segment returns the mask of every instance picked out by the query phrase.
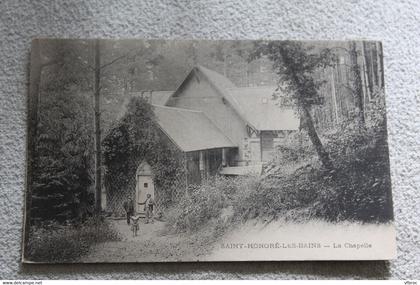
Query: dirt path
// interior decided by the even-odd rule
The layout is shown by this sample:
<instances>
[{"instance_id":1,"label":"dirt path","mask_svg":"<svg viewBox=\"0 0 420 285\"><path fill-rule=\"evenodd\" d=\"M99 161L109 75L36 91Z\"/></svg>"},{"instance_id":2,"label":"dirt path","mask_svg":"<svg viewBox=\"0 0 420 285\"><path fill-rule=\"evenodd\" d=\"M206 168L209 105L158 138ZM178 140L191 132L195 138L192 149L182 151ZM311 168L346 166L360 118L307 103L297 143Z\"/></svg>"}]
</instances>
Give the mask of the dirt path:
<instances>
[{"instance_id":1,"label":"dirt path","mask_svg":"<svg viewBox=\"0 0 420 285\"><path fill-rule=\"evenodd\" d=\"M145 224L141 220L138 236L133 237L130 226L127 225L125 220L111 220L112 225L119 231L122 237L122 241L101 243L91 247L88 254L81 258L80 262L148 262L157 261L161 262L170 261L189 260L194 261L202 258L210 253L205 244L205 240L195 236L193 241L191 236L179 234L165 234L164 229L166 223L157 221L153 224Z\"/></svg>"}]
</instances>

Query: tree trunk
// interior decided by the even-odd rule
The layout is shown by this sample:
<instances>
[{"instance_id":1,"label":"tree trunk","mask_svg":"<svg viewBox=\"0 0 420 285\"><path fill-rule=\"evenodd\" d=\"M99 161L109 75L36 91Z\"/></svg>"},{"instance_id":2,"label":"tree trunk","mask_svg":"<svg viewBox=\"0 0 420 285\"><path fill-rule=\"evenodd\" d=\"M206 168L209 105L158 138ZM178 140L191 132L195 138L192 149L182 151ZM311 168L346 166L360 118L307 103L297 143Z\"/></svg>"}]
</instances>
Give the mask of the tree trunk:
<instances>
[{"instance_id":1,"label":"tree trunk","mask_svg":"<svg viewBox=\"0 0 420 285\"><path fill-rule=\"evenodd\" d=\"M340 121L339 116L337 102L336 90L335 85L335 78L334 74L336 65L335 67L330 68L331 87L331 92L332 96L334 113L335 117L336 125L339 125Z\"/></svg>"},{"instance_id":2,"label":"tree trunk","mask_svg":"<svg viewBox=\"0 0 420 285\"><path fill-rule=\"evenodd\" d=\"M375 54L376 44L374 47L371 42L370 45L370 55L371 61L370 59L371 64L372 74L373 87L378 86L378 75L377 68L374 68L378 66L375 63L377 59L376 55ZM372 91L373 93L373 90Z\"/></svg>"},{"instance_id":3,"label":"tree trunk","mask_svg":"<svg viewBox=\"0 0 420 285\"><path fill-rule=\"evenodd\" d=\"M369 98L370 98L372 93L373 93L374 86L373 77L373 73L371 69L371 59L369 55L367 44L368 43L364 42L362 44L362 48L364 59L366 71L366 76L368 81L369 93Z\"/></svg>"},{"instance_id":4,"label":"tree trunk","mask_svg":"<svg viewBox=\"0 0 420 285\"><path fill-rule=\"evenodd\" d=\"M369 83L368 76L367 65L366 56L365 56L363 44L362 45L361 51L362 63L361 72L364 96L365 97L367 97L370 101L371 97Z\"/></svg>"},{"instance_id":5,"label":"tree trunk","mask_svg":"<svg viewBox=\"0 0 420 285\"><path fill-rule=\"evenodd\" d=\"M304 122L303 122L306 129L309 137L316 150L317 153L324 167L328 169L332 169L333 165L330 158L328 153L325 149L317 133L309 110L307 106L301 105L302 110L301 113Z\"/></svg>"},{"instance_id":6,"label":"tree trunk","mask_svg":"<svg viewBox=\"0 0 420 285\"><path fill-rule=\"evenodd\" d=\"M94 122L95 144L95 211L98 216L101 212L101 150L101 140L100 117L100 78L101 72L100 57L100 40L95 40L94 54L95 54L94 58L95 64L94 73Z\"/></svg>"},{"instance_id":7,"label":"tree trunk","mask_svg":"<svg viewBox=\"0 0 420 285\"><path fill-rule=\"evenodd\" d=\"M361 127L364 127L365 123L364 112L364 99L363 84L362 84L360 68L358 62L357 51L355 42L351 42L353 43L350 43L350 59L351 69L353 76L354 80L354 84L353 88L354 92L353 94L356 100L356 105L359 109L358 114L358 122Z\"/></svg>"},{"instance_id":8,"label":"tree trunk","mask_svg":"<svg viewBox=\"0 0 420 285\"><path fill-rule=\"evenodd\" d=\"M382 44L381 42L377 42L376 44L377 54L377 58L378 74L379 84L378 82L379 88L383 88L384 86L384 74L383 69L384 71L383 62L383 57Z\"/></svg>"}]
</instances>

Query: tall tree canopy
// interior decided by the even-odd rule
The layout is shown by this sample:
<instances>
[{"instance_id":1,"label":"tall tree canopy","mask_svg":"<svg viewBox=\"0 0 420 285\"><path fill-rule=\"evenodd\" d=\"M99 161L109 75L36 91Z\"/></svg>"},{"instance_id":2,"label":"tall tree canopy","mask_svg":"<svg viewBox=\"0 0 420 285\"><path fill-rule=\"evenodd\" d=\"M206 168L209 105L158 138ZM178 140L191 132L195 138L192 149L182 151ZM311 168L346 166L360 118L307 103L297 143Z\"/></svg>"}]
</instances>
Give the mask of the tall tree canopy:
<instances>
[{"instance_id":1,"label":"tall tree canopy","mask_svg":"<svg viewBox=\"0 0 420 285\"><path fill-rule=\"evenodd\" d=\"M329 49L324 49L315 51L313 47L308 46L301 42L291 41L275 41L271 42L259 42L256 51L252 56L257 57L265 54L273 63L273 68L275 72L280 78L278 88L284 89L286 95L295 105L301 117L303 125L308 133L310 139L315 148L323 166L329 169L333 166L328 153L325 149L316 131L311 113L311 106L320 103L319 88L325 82L315 80L313 76L317 69L329 65L332 60L332 55Z\"/></svg>"},{"instance_id":2,"label":"tall tree canopy","mask_svg":"<svg viewBox=\"0 0 420 285\"><path fill-rule=\"evenodd\" d=\"M53 220L66 221L84 217L90 207L89 191L93 181L92 171L93 169L92 96L88 91L91 87L91 72L87 67L90 59L89 46L86 41L34 40L34 48L32 57L37 59L31 62L31 103L29 112L31 125L31 139L30 143L31 157L30 165L31 179L28 184L32 191L31 202L31 220Z\"/></svg>"}]
</instances>

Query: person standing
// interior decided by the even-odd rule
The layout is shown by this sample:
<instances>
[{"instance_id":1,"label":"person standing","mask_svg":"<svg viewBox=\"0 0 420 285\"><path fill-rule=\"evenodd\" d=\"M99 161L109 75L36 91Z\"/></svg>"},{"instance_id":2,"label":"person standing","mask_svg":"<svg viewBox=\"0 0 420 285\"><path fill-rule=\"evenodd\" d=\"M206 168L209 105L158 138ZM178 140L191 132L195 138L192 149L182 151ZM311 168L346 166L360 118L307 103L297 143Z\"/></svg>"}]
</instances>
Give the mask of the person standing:
<instances>
[{"instance_id":1,"label":"person standing","mask_svg":"<svg viewBox=\"0 0 420 285\"><path fill-rule=\"evenodd\" d=\"M123 205L125 212L126 210L127 224L130 225L130 219L134 214L134 206L133 199L131 198L129 198L127 202L126 200Z\"/></svg>"},{"instance_id":2,"label":"person standing","mask_svg":"<svg viewBox=\"0 0 420 285\"><path fill-rule=\"evenodd\" d=\"M144 210L146 214L146 219L145 224L149 223L149 221L154 224L153 213L155 203L152 197L151 198L151 194L147 194L146 199L144 203L139 203L137 204L144 205Z\"/></svg>"}]
</instances>

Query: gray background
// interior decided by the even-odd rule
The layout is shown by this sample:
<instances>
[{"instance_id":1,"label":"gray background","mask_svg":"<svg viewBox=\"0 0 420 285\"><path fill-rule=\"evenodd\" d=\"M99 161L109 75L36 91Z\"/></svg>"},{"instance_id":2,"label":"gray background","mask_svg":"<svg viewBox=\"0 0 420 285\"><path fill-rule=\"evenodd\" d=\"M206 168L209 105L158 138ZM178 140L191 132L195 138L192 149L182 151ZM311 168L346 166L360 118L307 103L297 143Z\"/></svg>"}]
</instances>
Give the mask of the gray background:
<instances>
[{"instance_id":1,"label":"gray background","mask_svg":"<svg viewBox=\"0 0 420 285\"><path fill-rule=\"evenodd\" d=\"M248 278L384 278L419 279L420 253L419 237L420 133L420 1L304 1L235 1L231 0L209 1L94 1L90 0L68 1L24 1L0 0L0 189L0 278ZM31 38L40 36L74 38L181 38L232 39L366 39L382 40L384 45L386 87L389 137L396 222L398 234L398 259L389 262L291 262L259 263L120 264L96 265L20 266L20 260L24 180L27 79L28 58Z\"/></svg>"}]
</instances>

